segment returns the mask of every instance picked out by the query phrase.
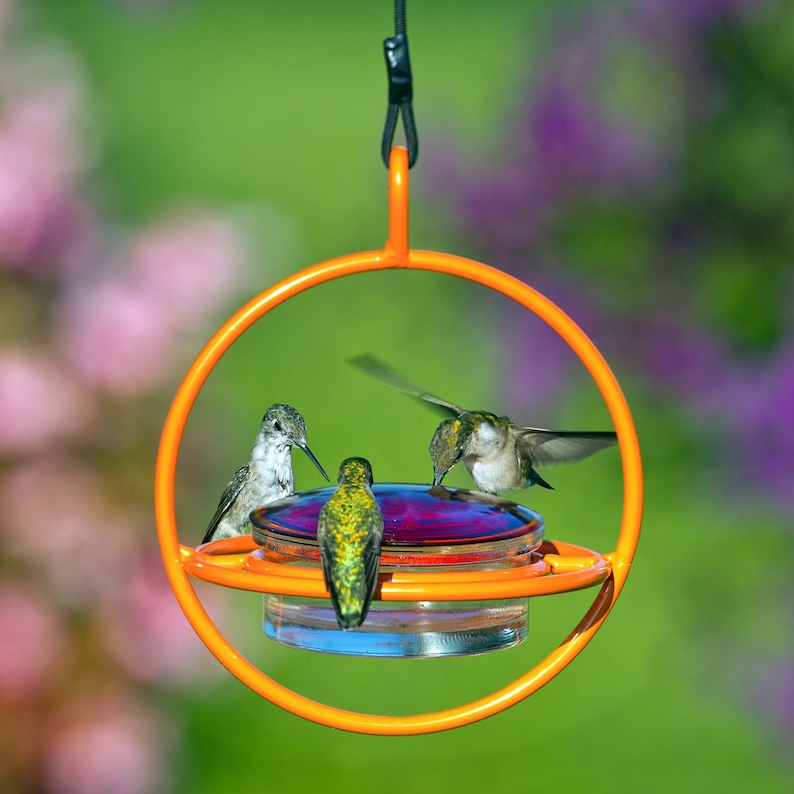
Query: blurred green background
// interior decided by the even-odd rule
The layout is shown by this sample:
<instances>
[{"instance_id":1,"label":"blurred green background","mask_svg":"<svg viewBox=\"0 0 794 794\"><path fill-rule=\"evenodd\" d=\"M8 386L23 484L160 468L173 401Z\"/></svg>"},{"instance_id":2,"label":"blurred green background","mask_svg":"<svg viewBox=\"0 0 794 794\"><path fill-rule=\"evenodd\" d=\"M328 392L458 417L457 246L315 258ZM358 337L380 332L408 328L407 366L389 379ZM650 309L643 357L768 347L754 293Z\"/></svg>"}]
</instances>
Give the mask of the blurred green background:
<instances>
[{"instance_id":1,"label":"blurred green background","mask_svg":"<svg viewBox=\"0 0 794 794\"><path fill-rule=\"evenodd\" d=\"M776 686L770 661L791 659L791 516L760 495L738 504L727 500L710 437L674 393L655 392L618 340L632 336L631 296L665 283L646 260L646 242L628 216L607 203L581 206L568 251L580 268L560 266L555 277L581 290L611 290L624 301L608 334L560 300L606 354L623 386L638 425L647 479L647 510L634 569L615 611L581 657L545 688L504 714L450 733L398 739L353 735L310 724L263 701L230 676L142 690L138 696L166 714L176 738L163 774L148 790L185 792L272 791L528 791L789 791L794 777L789 752L792 726L761 703L764 685ZM144 3L89 0L28 0L13 43L20 51L32 40L70 49L90 97L87 130L93 158L87 191L106 215L142 225L186 197L229 212L246 229L252 254L248 273L229 299L196 331L158 393L146 397L146 435L132 480L143 495L152 470L159 424L187 363L226 314L283 276L329 257L381 247L386 237L386 173L378 153L387 97L381 43L394 29L390 3L275 3L253 0ZM362 376L344 362L350 355L373 351L430 391L467 406L488 408L535 426L610 427L599 393L569 350L553 349L571 374L551 400L524 403L504 386L524 363L502 328L509 304L457 279L418 273L380 273L353 277L317 288L277 308L245 334L213 372L188 422L177 493L181 542L196 543L229 475L244 462L262 410L273 402L290 402L306 417L310 445L330 474L346 455L366 455L380 481L424 482L431 473L426 448L437 418L431 410ZM525 121L519 112L543 63L554 59L548 43L556 25L574 24L589 4L543 0L487 4L464 0L436 0L407 8L421 156L411 176L411 244L502 264L503 254L467 228L454 194L465 177L498 166ZM583 592L532 601L529 639L518 648L479 658L398 662L330 657L282 648L261 636L259 596L230 592L218 614L229 640L278 682L331 705L391 714L434 710L477 698L504 686L548 654L578 622L595 593ZM608 451L587 462L553 471L556 491L512 496L544 514L547 536L608 550L617 538L623 496L619 455ZM620 97L654 126L650 84L670 103L677 95L654 77L634 88L638 72L629 67ZM294 463L299 490L322 484L311 463L296 454ZM704 304L722 282L715 274L700 292ZM467 472L454 470L446 482L468 488ZM670 16L687 14L674 2L656 4ZM778 113L791 114L786 96L779 98ZM519 275L533 284L532 260Z\"/></svg>"}]
</instances>

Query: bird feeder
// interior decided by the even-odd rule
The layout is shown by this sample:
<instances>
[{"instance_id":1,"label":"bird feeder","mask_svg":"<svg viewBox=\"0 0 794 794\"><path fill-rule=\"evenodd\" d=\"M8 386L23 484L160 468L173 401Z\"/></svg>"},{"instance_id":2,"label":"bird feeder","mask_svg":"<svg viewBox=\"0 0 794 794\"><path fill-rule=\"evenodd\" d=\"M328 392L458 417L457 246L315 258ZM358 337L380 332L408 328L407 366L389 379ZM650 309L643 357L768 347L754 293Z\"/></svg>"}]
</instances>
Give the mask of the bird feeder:
<instances>
[{"instance_id":1,"label":"bird feeder","mask_svg":"<svg viewBox=\"0 0 794 794\"><path fill-rule=\"evenodd\" d=\"M438 573L452 573L462 580L498 581L518 569L542 565L537 554L543 535L543 519L535 512L496 496L460 489L411 484L375 484L372 489L384 519L384 533L379 558L379 575L393 583L407 574L432 582ZM340 631L334 610L328 600L269 594L264 599L264 628L267 636L285 645L309 650L373 657L440 657L470 655L509 648L526 639L528 624L528 599L493 599L482 601L376 601L370 608L363 625L352 631ZM317 532L319 511L335 490L327 487L297 494L265 505L251 514L254 539L262 548L252 554L249 570L277 561L304 569L321 566Z\"/></svg>"},{"instance_id":2,"label":"bird feeder","mask_svg":"<svg viewBox=\"0 0 794 794\"><path fill-rule=\"evenodd\" d=\"M548 683L580 653L604 622L623 587L638 543L643 505L643 481L639 447L632 416L617 381L600 352L578 326L558 306L526 284L497 269L451 254L409 249L408 236L409 170L407 150L394 146L389 157L389 238L383 249L344 256L317 264L280 281L244 305L216 332L189 369L174 398L160 439L155 478L155 506L158 537L171 588L195 631L220 662L241 681L270 702L314 722L354 732L387 735L423 734L459 727L493 715L517 703ZM597 384L616 429L623 470L624 497L622 518L615 550L601 553L562 541L530 538L523 564L491 567L441 564L432 570L394 561L383 574L373 602L376 616L382 604L505 602L598 587L591 606L566 639L543 660L512 683L485 697L453 708L409 716L375 715L344 710L311 700L277 683L245 659L225 638L204 609L191 584L191 577L280 599L329 599L320 568L315 564L300 564L277 554L265 554L267 516L257 515L260 544L251 535L215 541L197 549L178 541L174 501L175 470L185 425L198 393L218 361L241 334L270 310L300 293L331 280L360 273L393 269L408 269L430 271L466 279L511 298L551 326L576 353Z\"/></svg>"}]
</instances>

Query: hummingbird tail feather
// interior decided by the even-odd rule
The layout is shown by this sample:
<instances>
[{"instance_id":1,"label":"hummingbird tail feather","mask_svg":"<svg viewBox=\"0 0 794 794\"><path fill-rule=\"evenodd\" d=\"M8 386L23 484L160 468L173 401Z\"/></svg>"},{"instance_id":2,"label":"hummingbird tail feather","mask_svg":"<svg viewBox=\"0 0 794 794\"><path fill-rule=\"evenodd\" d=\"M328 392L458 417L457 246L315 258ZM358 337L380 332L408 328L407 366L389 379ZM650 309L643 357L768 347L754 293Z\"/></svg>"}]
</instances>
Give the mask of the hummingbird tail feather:
<instances>
[{"instance_id":1,"label":"hummingbird tail feather","mask_svg":"<svg viewBox=\"0 0 794 794\"><path fill-rule=\"evenodd\" d=\"M205 544L213 540L213 536L216 528L215 526L208 528L208 529L200 545Z\"/></svg>"},{"instance_id":2,"label":"hummingbird tail feather","mask_svg":"<svg viewBox=\"0 0 794 794\"><path fill-rule=\"evenodd\" d=\"M366 611L359 609L347 612L337 611L337 622L341 630L347 630L360 627L363 623L366 616Z\"/></svg>"},{"instance_id":3,"label":"hummingbird tail feather","mask_svg":"<svg viewBox=\"0 0 794 794\"><path fill-rule=\"evenodd\" d=\"M534 469L530 468L528 475L527 480L530 485L535 484L539 485L547 489L551 490L555 490L552 486L541 477Z\"/></svg>"}]
</instances>

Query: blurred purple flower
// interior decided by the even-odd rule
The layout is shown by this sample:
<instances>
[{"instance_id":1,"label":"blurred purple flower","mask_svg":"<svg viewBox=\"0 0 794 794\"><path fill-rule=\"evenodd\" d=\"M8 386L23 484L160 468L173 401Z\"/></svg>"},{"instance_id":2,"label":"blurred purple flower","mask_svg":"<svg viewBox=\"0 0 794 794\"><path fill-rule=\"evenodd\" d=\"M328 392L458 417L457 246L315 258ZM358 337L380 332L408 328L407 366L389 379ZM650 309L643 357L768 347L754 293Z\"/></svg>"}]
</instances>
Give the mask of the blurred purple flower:
<instances>
[{"instance_id":1,"label":"blurred purple flower","mask_svg":"<svg viewBox=\"0 0 794 794\"><path fill-rule=\"evenodd\" d=\"M794 659L788 658L775 661L766 660L755 664L754 668L757 673L755 686L752 695L758 707L769 716L776 726L780 728L786 737L787 744L794 735Z\"/></svg>"},{"instance_id":2,"label":"blurred purple flower","mask_svg":"<svg viewBox=\"0 0 794 794\"><path fill-rule=\"evenodd\" d=\"M790 419L794 414L794 338L789 338L788 344L759 362L752 362L742 369L742 378L735 378L722 394L722 413L727 421L736 464L741 472L764 493L790 512L794 513L794 425Z\"/></svg>"},{"instance_id":3,"label":"blurred purple flower","mask_svg":"<svg viewBox=\"0 0 794 794\"><path fill-rule=\"evenodd\" d=\"M643 161L635 137L627 124L619 124L606 118L591 100L585 98L582 92L551 77L537 89L529 110L527 143L531 146L531 166L527 175L529 181L537 181L543 190L545 201L557 201L566 194L577 195L584 190L598 190L602 193L632 185L642 172Z\"/></svg>"},{"instance_id":4,"label":"blurred purple flower","mask_svg":"<svg viewBox=\"0 0 794 794\"><path fill-rule=\"evenodd\" d=\"M510 343L503 354L503 371L511 374L505 381L505 398L510 407L510 411L536 413L540 406L549 406L558 396L577 363L577 358L568 345L550 326L522 307L512 306L498 315L503 320L498 330L502 338L510 339ZM606 336L605 322L593 303L583 298L579 288L543 270L532 277L531 286L553 301L582 327L585 333Z\"/></svg>"},{"instance_id":5,"label":"blurred purple flower","mask_svg":"<svg viewBox=\"0 0 794 794\"><path fill-rule=\"evenodd\" d=\"M673 20L678 24L698 28L716 24L745 14L758 12L767 3L756 0L641 0L635 13L650 24L666 20Z\"/></svg>"},{"instance_id":6,"label":"blurred purple flower","mask_svg":"<svg viewBox=\"0 0 794 794\"><path fill-rule=\"evenodd\" d=\"M121 587L121 599L112 611L107 613L103 631L103 638L112 655L123 669L137 679L162 686L189 685L200 679L210 678L222 673L222 669L209 654L186 619L175 598L166 576L160 557L152 554L141 559ZM209 592L203 599L212 601L214 615L223 602Z\"/></svg>"},{"instance_id":7,"label":"blurred purple flower","mask_svg":"<svg viewBox=\"0 0 794 794\"><path fill-rule=\"evenodd\" d=\"M140 698L126 697L113 693L74 704L55 721L59 724L48 741L42 767L43 790L49 794L153 794L166 790L169 758L174 749L173 729L161 716L143 705Z\"/></svg>"},{"instance_id":8,"label":"blurred purple flower","mask_svg":"<svg viewBox=\"0 0 794 794\"><path fill-rule=\"evenodd\" d=\"M674 397L706 426L718 428L726 446L725 452L734 480L748 482L787 510L794 511L794 426L789 419L794 413L794 336L778 349L756 359L743 360L735 355L720 338L684 321L655 317L638 319L628 339L627 355L638 357L637 364L647 375L653 388Z\"/></svg>"},{"instance_id":9,"label":"blurred purple flower","mask_svg":"<svg viewBox=\"0 0 794 794\"><path fill-rule=\"evenodd\" d=\"M675 319L660 315L639 318L625 337L627 349L623 352L635 359L636 363L654 381L654 387L683 398L684 402L702 412L710 414L718 422L723 409L724 391L727 387L730 369L729 353L724 344L716 337L686 323L679 318Z\"/></svg>"},{"instance_id":10,"label":"blurred purple flower","mask_svg":"<svg viewBox=\"0 0 794 794\"><path fill-rule=\"evenodd\" d=\"M507 390L505 398L509 405L517 405L520 412L527 408L527 412L551 401L558 393L569 372L568 362L557 346L559 338L554 331L544 324L532 321L532 317L525 311L516 314L514 326L511 332L525 340L521 347L521 356L517 356L514 349L506 363L507 369L515 368L513 375L507 381Z\"/></svg>"},{"instance_id":11,"label":"blurred purple flower","mask_svg":"<svg viewBox=\"0 0 794 794\"><path fill-rule=\"evenodd\" d=\"M74 438L86 428L94 412L93 399L64 369L43 354L29 354L11 350L0 350L0 453L26 453L42 450L65 440Z\"/></svg>"},{"instance_id":12,"label":"blurred purple flower","mask_svg":"<svg viewBox=\"0 0 794 794\"><path fill-rule=\"evenodd\" d=\"M24 586L8 581L0 585L0 701L18 702L37 697L57 682L58 672L65 667L67 640L64 623L56 612L41 595Z\"/></svg>"},{"instance_id":13,"label":"blurred purple flower","mask_svg":"<svg viewBox=\"0 0 794 794\"><path fill-rule=\"evenodd\" d=\"M657 164L648 157L648 148L642 141L640 135L627 124L608 122L598 117L589 103L568 87L550 82L539 89L523 127L525 133L514 149L515 158L508 166L481 178L476 187L464 190L461 207L466 224L498 255L514 257L538 243L541 236L549 230L569 200L591 193L630 192L643 183Z\"/></svg>"},{"instance_id":14,"label":"blurred purple flower","mask_svg":"<svg viewBox=\"0 0 794 794\"><path fill-rule=\"evenodd\" d=\"M491 258L507 260L524 255L527 247L532 246L553 215L553 207L545 205L541 187L528 180L522 172L514 167L500 169L478 178L474 187L467 185L460 192L460 211L463 225L474 232L481 243L487 250Z\"/></svg>"},{"instance_id":15,"label":"blurred purple flower","mask_svg":"<svg viewBox=\"0 0 794 794\"><path fill-rule=\"evenodd\" d=\"M464 227L475 234L492 258L526 258L547 242L567 210L591 199L600 201L614 197L634 197L659 188L659 183L676 151L670 129L660 130L646 119L646 114L613 109L605 99L606 88L621 71L631 70L631 63L622 63L616 53L626 46L622 33L628 37L629 22L619 15L593 12L562 27L555 37L555 47L527 92L528 100L518 111L503 166L472 176L456 190ZM444 185L458 181L445 163ZM668 126L673 128L672 110L664 115Z\"/></svg>"}]
</instances>

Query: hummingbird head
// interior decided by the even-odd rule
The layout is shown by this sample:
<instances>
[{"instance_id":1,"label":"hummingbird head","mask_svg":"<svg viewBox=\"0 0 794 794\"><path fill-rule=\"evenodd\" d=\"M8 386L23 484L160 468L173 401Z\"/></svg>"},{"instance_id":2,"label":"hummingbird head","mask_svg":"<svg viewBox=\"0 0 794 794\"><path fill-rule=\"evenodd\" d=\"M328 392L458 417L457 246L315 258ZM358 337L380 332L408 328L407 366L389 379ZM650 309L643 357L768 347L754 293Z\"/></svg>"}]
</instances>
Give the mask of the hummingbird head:
<instances>
[{"instance_id":1,"label":"hummingbird head","mask_svg":"<svg viewBox=\"0 0 794 794\"><path fill-rule=\"evenodd\" d=\"M274 404L267 409L260 426L260 433L262 437L272 444L298 447L305 453L318 469L325 479L329 479L326 473L317 459L308 447L305 421L301 414L293 407L285 404Z\"/></svg>"},{"instance_id":2,"label":"hummingbird head","mask_svg":"<svg viewBox=\"0 0 794 794\"><path fill-rule=\"evenodd\" d=\"M475 458L483 456L487 457L503 447L507 439L508 430L511 425L510 419L505 416L498 416L487 411L477 410L468 412L463 417L470 425L472 429L465 452L466 455Z\"/></svg>"},{"instance_id":3,"label":"hummingbird head","mask_svg":"<svg viewBox=\"0 0 794 794\"><path fill-rule=\"evenodd\" d=\"M433 485L440 485L445 475L463 456L465 446L473 431L473 425L461 417L444 420L437 429L431 441L430 448L430 455L433 462L434 472Z\"/></svg>"},{"instance_id":4,"label":"hummingbird head","mask_svg":"<svg viewBox=\"0 0 794 794\"><path fill-rule=\"evenodd\" d=\"M358 485L365 484L371 486L373 483L373 476L371 466L367 459L359 457L352 457L344 460L340 465L338 481L340 483Z\"/></svg>"}]
</instances>

